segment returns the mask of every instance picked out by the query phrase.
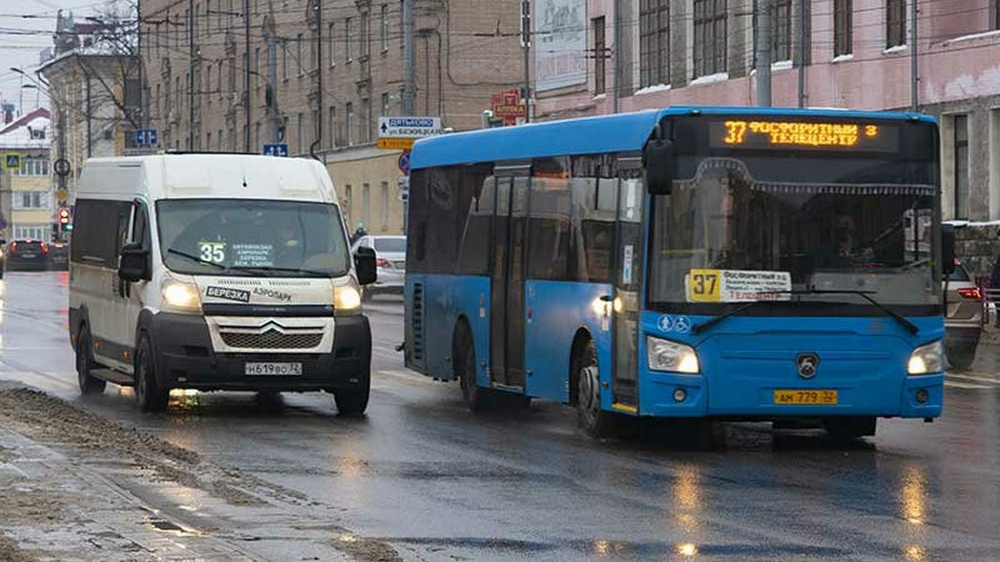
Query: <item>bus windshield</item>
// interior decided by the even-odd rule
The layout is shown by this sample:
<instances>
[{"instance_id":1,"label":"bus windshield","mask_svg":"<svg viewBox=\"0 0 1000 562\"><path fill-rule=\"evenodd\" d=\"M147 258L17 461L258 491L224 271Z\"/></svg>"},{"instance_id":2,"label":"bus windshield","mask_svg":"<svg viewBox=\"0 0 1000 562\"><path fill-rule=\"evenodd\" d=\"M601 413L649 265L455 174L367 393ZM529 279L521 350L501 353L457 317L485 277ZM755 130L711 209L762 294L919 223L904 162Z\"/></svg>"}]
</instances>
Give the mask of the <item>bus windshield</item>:
<instances>
[{"instance_id":1,"label":"bus windshield","mask_svg":"<svg viewBox=\"0 0 1000 562\"><path fill-rule=\"evenodd\" d=\"M286 277L335 277L345 275L350 267L349 254L339 211L335 205L322 203L231 199L223 200L186 199L161 201L156 204L163 261L168 268L178 273L245 276Z\"/></svg>"},{"instance_id":2,"label":"bus windshield","mask_svg":"<svg viewBox=\"0 0 1000 562\"><path fill-rule=\"evenodd\" d=\"M933 165L925 173L903 173L900 163L876 158L828 158L730 154L725 156L681 157L681 170L688 170L687 179L675 181L671 195L654 197L649 297L650 305L684 310L691 314L718 314L731 309L732 304L759 301L798 301L786 310L790 315L818 313L809 303L828 311L832 303L852 305L860 314L878 314L859 292L882 304L909 314L926 315L938 313L940 286L932 257L935 189L930 180ZM773 307L757 307L747 314L774 314Z\"/></svg>"}]
</instances>

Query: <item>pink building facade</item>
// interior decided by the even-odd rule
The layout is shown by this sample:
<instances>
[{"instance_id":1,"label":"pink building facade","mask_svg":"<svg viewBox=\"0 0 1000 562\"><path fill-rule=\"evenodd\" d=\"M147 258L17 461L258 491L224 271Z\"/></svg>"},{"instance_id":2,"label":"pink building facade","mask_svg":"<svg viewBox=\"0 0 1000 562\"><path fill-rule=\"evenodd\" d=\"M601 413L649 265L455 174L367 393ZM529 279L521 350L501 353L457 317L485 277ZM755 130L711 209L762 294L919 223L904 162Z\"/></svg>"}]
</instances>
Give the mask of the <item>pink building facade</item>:
<instances>
[{"instance_id":1,"label":"pink building facade","mask_svg":"<svg viewBox=\"0 0 1000 562\"><path fill-rule=\"evenodd\" d=\"M1000 0L772 0L772 106L909 110L915 92L919 110L940 117L945 219L1000 220ZM536 0L532 19L535 33L533 80L535 87L534 118L545 120L681 105L756 105L755 0L617 0L619 25L615 26L615 0ZM917 78L911 71L913 41L911 7L917 1ZM800 39L801 21L805 21L805 49ZM585 38L571 32L586 28Z\"/></svg>"}]
</instances>

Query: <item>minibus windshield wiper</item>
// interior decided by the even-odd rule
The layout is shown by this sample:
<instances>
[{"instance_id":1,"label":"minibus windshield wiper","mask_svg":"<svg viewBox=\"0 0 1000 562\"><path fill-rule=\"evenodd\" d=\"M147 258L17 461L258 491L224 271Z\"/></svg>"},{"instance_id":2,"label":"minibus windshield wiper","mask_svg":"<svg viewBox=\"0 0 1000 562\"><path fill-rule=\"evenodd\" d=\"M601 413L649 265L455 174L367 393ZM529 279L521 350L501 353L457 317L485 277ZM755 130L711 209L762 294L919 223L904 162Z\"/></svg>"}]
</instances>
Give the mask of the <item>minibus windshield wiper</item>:
<instances>
[{"instance_id":1,"label":"minibus windshield wiper","mask_svg":"<svg viewBox=\"0 0 1000 562\"><path fill-rule=\"evenodd\" d=\"M892 318L912 334L915 335L919 333L919 327L914 324L904 317L874 299L869 295L877 293L873 291L849 290L830 290L808 289L806 290L784 291L776 291L761 294L788 295L830 295L845 294L858 295Z\"/></svg>"},{"instance_id":2,"label":"minibus windshield wiper","mask_svg":"<svg viewBox=\"0 0 1000 562\"><path fill-rule=\"evenodd\" d=\"M206 260L203 259L198 256L179 251L173 248L167 248L166 252L170 254L177 255L197 262L203 264L215 267L218 269L227 269L224 265Z\"/></svg>"},{"instance_id":3,"label":"minibus windshield wiper","mask_svg":"<svg viewBox=\"0 0 1000 562\"><path fill-rule=\"evenodd\" d=\"M331 277L328 273L319 271L299 268L290 268L267 266L238 266L234 267L230 267L229 270L236 271L250 271L273 272L279 272L296 273L308 275L316 277Z\"/></svg>"}]
</instances>

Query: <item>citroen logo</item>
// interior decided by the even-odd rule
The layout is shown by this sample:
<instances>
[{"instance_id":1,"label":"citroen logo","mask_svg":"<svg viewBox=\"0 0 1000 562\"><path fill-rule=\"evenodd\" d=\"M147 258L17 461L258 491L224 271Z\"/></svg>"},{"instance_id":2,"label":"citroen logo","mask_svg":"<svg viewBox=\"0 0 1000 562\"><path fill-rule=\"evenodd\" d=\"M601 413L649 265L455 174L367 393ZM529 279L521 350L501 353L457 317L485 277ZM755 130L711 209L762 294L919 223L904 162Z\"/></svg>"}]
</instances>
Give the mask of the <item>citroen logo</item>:
<instances>
[{"instance_id":1,"label":"citroen logo","mask_svg":"<svg viewBox=\"0 0 1000 562\"><path fill-rule=\"evenodd\" d=\"M812 379L816 374L820 360L819 356L814 353L802 353L797 356L796 361L798 375L804 379Z\"/></svg>"}]
</instances>

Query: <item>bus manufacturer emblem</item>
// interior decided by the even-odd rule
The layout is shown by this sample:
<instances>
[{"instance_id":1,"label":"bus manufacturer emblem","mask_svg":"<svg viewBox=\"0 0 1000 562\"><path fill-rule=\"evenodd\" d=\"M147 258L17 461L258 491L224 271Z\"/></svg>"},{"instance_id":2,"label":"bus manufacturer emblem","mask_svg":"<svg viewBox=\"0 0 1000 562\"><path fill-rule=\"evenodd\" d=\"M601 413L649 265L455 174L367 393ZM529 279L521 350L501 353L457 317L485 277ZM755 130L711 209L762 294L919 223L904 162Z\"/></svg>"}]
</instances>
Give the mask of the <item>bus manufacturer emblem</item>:
<instances>
[{"instance_id":1,"label":"bus manufacturer emblem","mask_svg":"<svg viewBox=\"0 0 1000 562\"><path fill-rule=\"evenodd\" d=\"M812 379L816 374L820 360L818 355L814 353L802 353L797 356L796 361L798 373L799 376L804 379Z\"/></svg>"}]
</instances>

